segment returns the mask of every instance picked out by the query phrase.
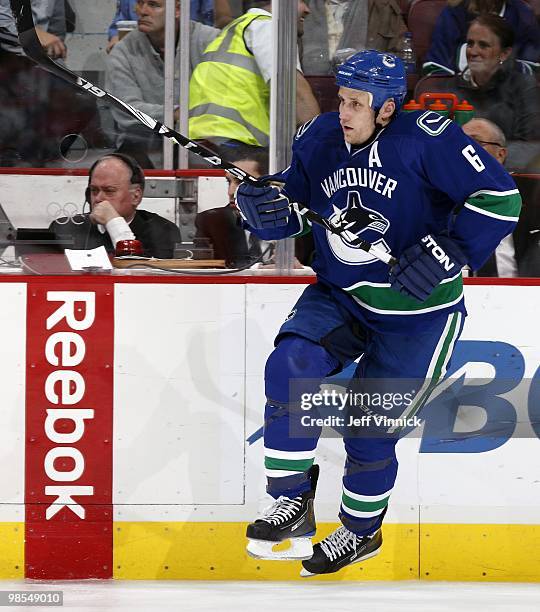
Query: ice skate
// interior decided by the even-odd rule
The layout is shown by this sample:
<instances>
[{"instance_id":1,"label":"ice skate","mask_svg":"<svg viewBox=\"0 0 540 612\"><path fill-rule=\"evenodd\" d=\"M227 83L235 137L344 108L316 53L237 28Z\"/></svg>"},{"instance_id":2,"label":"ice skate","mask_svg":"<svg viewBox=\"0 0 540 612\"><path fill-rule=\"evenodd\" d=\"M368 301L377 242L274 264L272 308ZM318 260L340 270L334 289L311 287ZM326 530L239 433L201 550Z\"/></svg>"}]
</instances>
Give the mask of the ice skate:
<instances>
[{"instance_id":1,"label":"ice skate","mask_svg":"<svg viewBox=\"0 0 540 612\"><path fill-rule=\"evenodd\" d=\"M382 533L380 529L372 534L365 536L357 536L342 525L323 540L315 545L313 557L302 562L303 568L301 572L301 577L308 577L313 575L334 573L349 565L366 560L378 554L382 545Z\"/></svg>"},{"instance_id":2,"label":"ice skate","mask_svg":"<svg viewBox=\"0 0 540 612\"><path fill-rule=\"evenodd\" d=\"M318 465L313 465L310 470L311 490L293 498L281 496L254 522L248 525L246 534L249 540L247 551L250 556L261 559L280 560L299 560L310 559L313 554L313 546L310 538L315 534L316 526L313 506L319 470ZM277 551L273 550L274 546L286 540L290 540L290 546L287 550Z\"/></svg>"}]
</instances>

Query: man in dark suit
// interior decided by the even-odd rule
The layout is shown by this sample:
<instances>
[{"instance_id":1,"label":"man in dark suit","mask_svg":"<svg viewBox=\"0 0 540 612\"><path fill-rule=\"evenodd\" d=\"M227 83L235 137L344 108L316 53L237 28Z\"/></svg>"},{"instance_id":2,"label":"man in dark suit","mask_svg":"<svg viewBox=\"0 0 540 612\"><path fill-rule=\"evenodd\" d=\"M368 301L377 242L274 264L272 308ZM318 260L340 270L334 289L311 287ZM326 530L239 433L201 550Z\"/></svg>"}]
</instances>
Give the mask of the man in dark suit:
<instances>
[{"instance_id":1,"label":"man in dark suit","mask_svg":"<svg viewBox=\"0 0 540 612\"><path fill-rule=\"evenodd\" d=\"M195 219L196 233L195 238L207 238L211 241L216 259L224 259L229 267L239 267L257 259L262 253L260 240L243 229L242 219L234 202L234 194L239 184L239 180L229 174L225 174L228 184L228 197L229 201L227 205L207 210L198 214ZM230 161L243 170L256 177L260 177L268 172L268 154L267 149L239 143L239 145L222 147L227 150L220 151L223 158Z\"/></svg>"},{"instance_id":2,"label":"man in dark suit","mask_svg":"<svg viewBox=\"0 0 540 612\"><path fill-rule=\"evenodd\" d=\"M181 242L180 229L173 223L157 214L137 209L143 197L145 178L141 167L131 158L123 154L113 153L101 158L90 168L86 199L90 204L91 213L84 215L76 215L71 218L63 217L54 221L49 228L59 240L73 240L73 249L92 249L103 245L108 252L114 252L116 243L121 240L137 239L142 243L144 256L162 258L173 258L175 244Z\"/></svg>"}]
</instances>

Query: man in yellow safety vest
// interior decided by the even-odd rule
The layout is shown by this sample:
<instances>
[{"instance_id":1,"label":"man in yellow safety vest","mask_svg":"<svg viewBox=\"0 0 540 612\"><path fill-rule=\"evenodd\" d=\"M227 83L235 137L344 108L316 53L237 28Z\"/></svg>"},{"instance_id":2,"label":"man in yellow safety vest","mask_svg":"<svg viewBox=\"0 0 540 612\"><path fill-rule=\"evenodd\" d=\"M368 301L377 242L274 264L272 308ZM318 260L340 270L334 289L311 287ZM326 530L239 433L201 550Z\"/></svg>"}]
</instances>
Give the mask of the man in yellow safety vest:
<instances>
[{"instance_id":1,"label":"man in yellow safety vest","mask_svg":"<svg viewBox=\"0 0 540 612\"><path fill-rule=\"evenodd\" d=\"M272 38L271 15L272 3L267 1L255 2L256 6L227 26L216 39L209 44L200 62L194 70L190 83L189 136L193 139L207 139L219 144L230 139L257 146L269 146L269 85L272 68ZM319 106L308 83L297 65L297 124L304 123L319 113ZM298 35L302 35L304 17L310 12L304 0L298 0Z\"/></svg>"}]
</instances>

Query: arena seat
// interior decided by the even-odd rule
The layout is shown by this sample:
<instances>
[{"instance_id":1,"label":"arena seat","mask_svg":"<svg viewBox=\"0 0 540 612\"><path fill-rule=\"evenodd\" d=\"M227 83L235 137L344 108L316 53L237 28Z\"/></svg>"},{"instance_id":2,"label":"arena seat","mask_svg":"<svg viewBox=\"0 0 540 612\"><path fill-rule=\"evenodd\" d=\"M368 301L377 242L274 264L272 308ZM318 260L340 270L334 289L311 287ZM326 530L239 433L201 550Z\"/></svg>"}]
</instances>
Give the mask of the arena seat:
<instances>
[{"instance_id":1,"label":"arena seat","mask_svg":"<svg viewBox=\"0 0 540 612\"><path fill-rule=\"evenodd\" d=\"M406 24L407 22L407 18L411 2L410 0L399 0L399 3L401 14L405 22Z\"/></svg>"},{"instance_id":2,"label":"arena seat","mask_svg":"<svg viewBox=\"0 0 540 612\"><path fill-rule=\"evenodd\" d=\"M444 91L444 87L441 86L448 81L448 75L428 75L421 78L416 84L414 91L414 99L418 101L421 94L427 92L438 92Z\"/></svg>"},{"instance_id":3,"label":"arena seat","mask_svg":"<svg viewBox=\"0 0 540 612\"><path fill-rule=\"evenodd\" d=\"M417 66L421 68L430 46L432 33L437 19L442 10L447 4L446 0L413 0L410 6L407 17L407 22L409 30L412 34L412 39L417 58Z\"/></svg>"},{"instance_id":4,"label":"arena seat","mask_svg":"<svg viewBox=\"0 0 540 612\"><path fill-rule=\"evenodd\" d=\"M312 89L315 97L319 104L322 113L327 112L338 111L339 101L337 96L338 92L338 88L335 81L335 76L331 75L327 76L305 76Z\"/></svg>"}]
</instances>

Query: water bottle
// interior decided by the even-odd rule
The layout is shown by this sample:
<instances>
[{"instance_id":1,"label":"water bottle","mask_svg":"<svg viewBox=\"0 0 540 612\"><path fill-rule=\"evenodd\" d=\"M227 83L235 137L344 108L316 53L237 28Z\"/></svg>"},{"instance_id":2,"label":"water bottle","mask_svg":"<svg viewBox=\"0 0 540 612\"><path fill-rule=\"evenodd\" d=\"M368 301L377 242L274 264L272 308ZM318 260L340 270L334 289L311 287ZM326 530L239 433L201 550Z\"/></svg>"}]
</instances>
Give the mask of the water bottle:
<instances>
[{"instance_id":1,"label":"water bottle","mask_svg":"<svg viewBox=\"0 0 540 612\"><path fill-rule=\"evenodd\" d=\"M412 32L405 32L402 37L400 44L399 51L399 55L403 61L404 61L407 75L416 73L416 55L412 43Z\"/></svg>"},{"instance_id":2,"label":"water bottle","mask_svg":"<svg viewBox=\"0 0 540 612\"><path fill-rule=\"evenodd\" d=\"M460 125L462 125L466 123L474 117L474 107L465 100L464 100L455 106L454 113L454 121Z\"/></svg>"},{"instance_id":3,"label":"water bottle","mask_svg":"<svg viewBox=\"0 0 540 612\"><path fill-rule=\"evenodd\" d=\"M404 112L408 112L419 111L424 109L424 106L413 99L403 105L401 111Z\"/></svg>"},{"instance_id":4,"label":"water bottle","mask_svg":"<svg viewBox=\"0 0 540 612\"><path fill-rule=\"evenodd\" d=\"M436 112L441 115L447 117L449 117L450 112L448 106L441 102L441 99L436 99L435 102L431 103L428 108L432 111Z\"/></svg>"}]
</instances>

